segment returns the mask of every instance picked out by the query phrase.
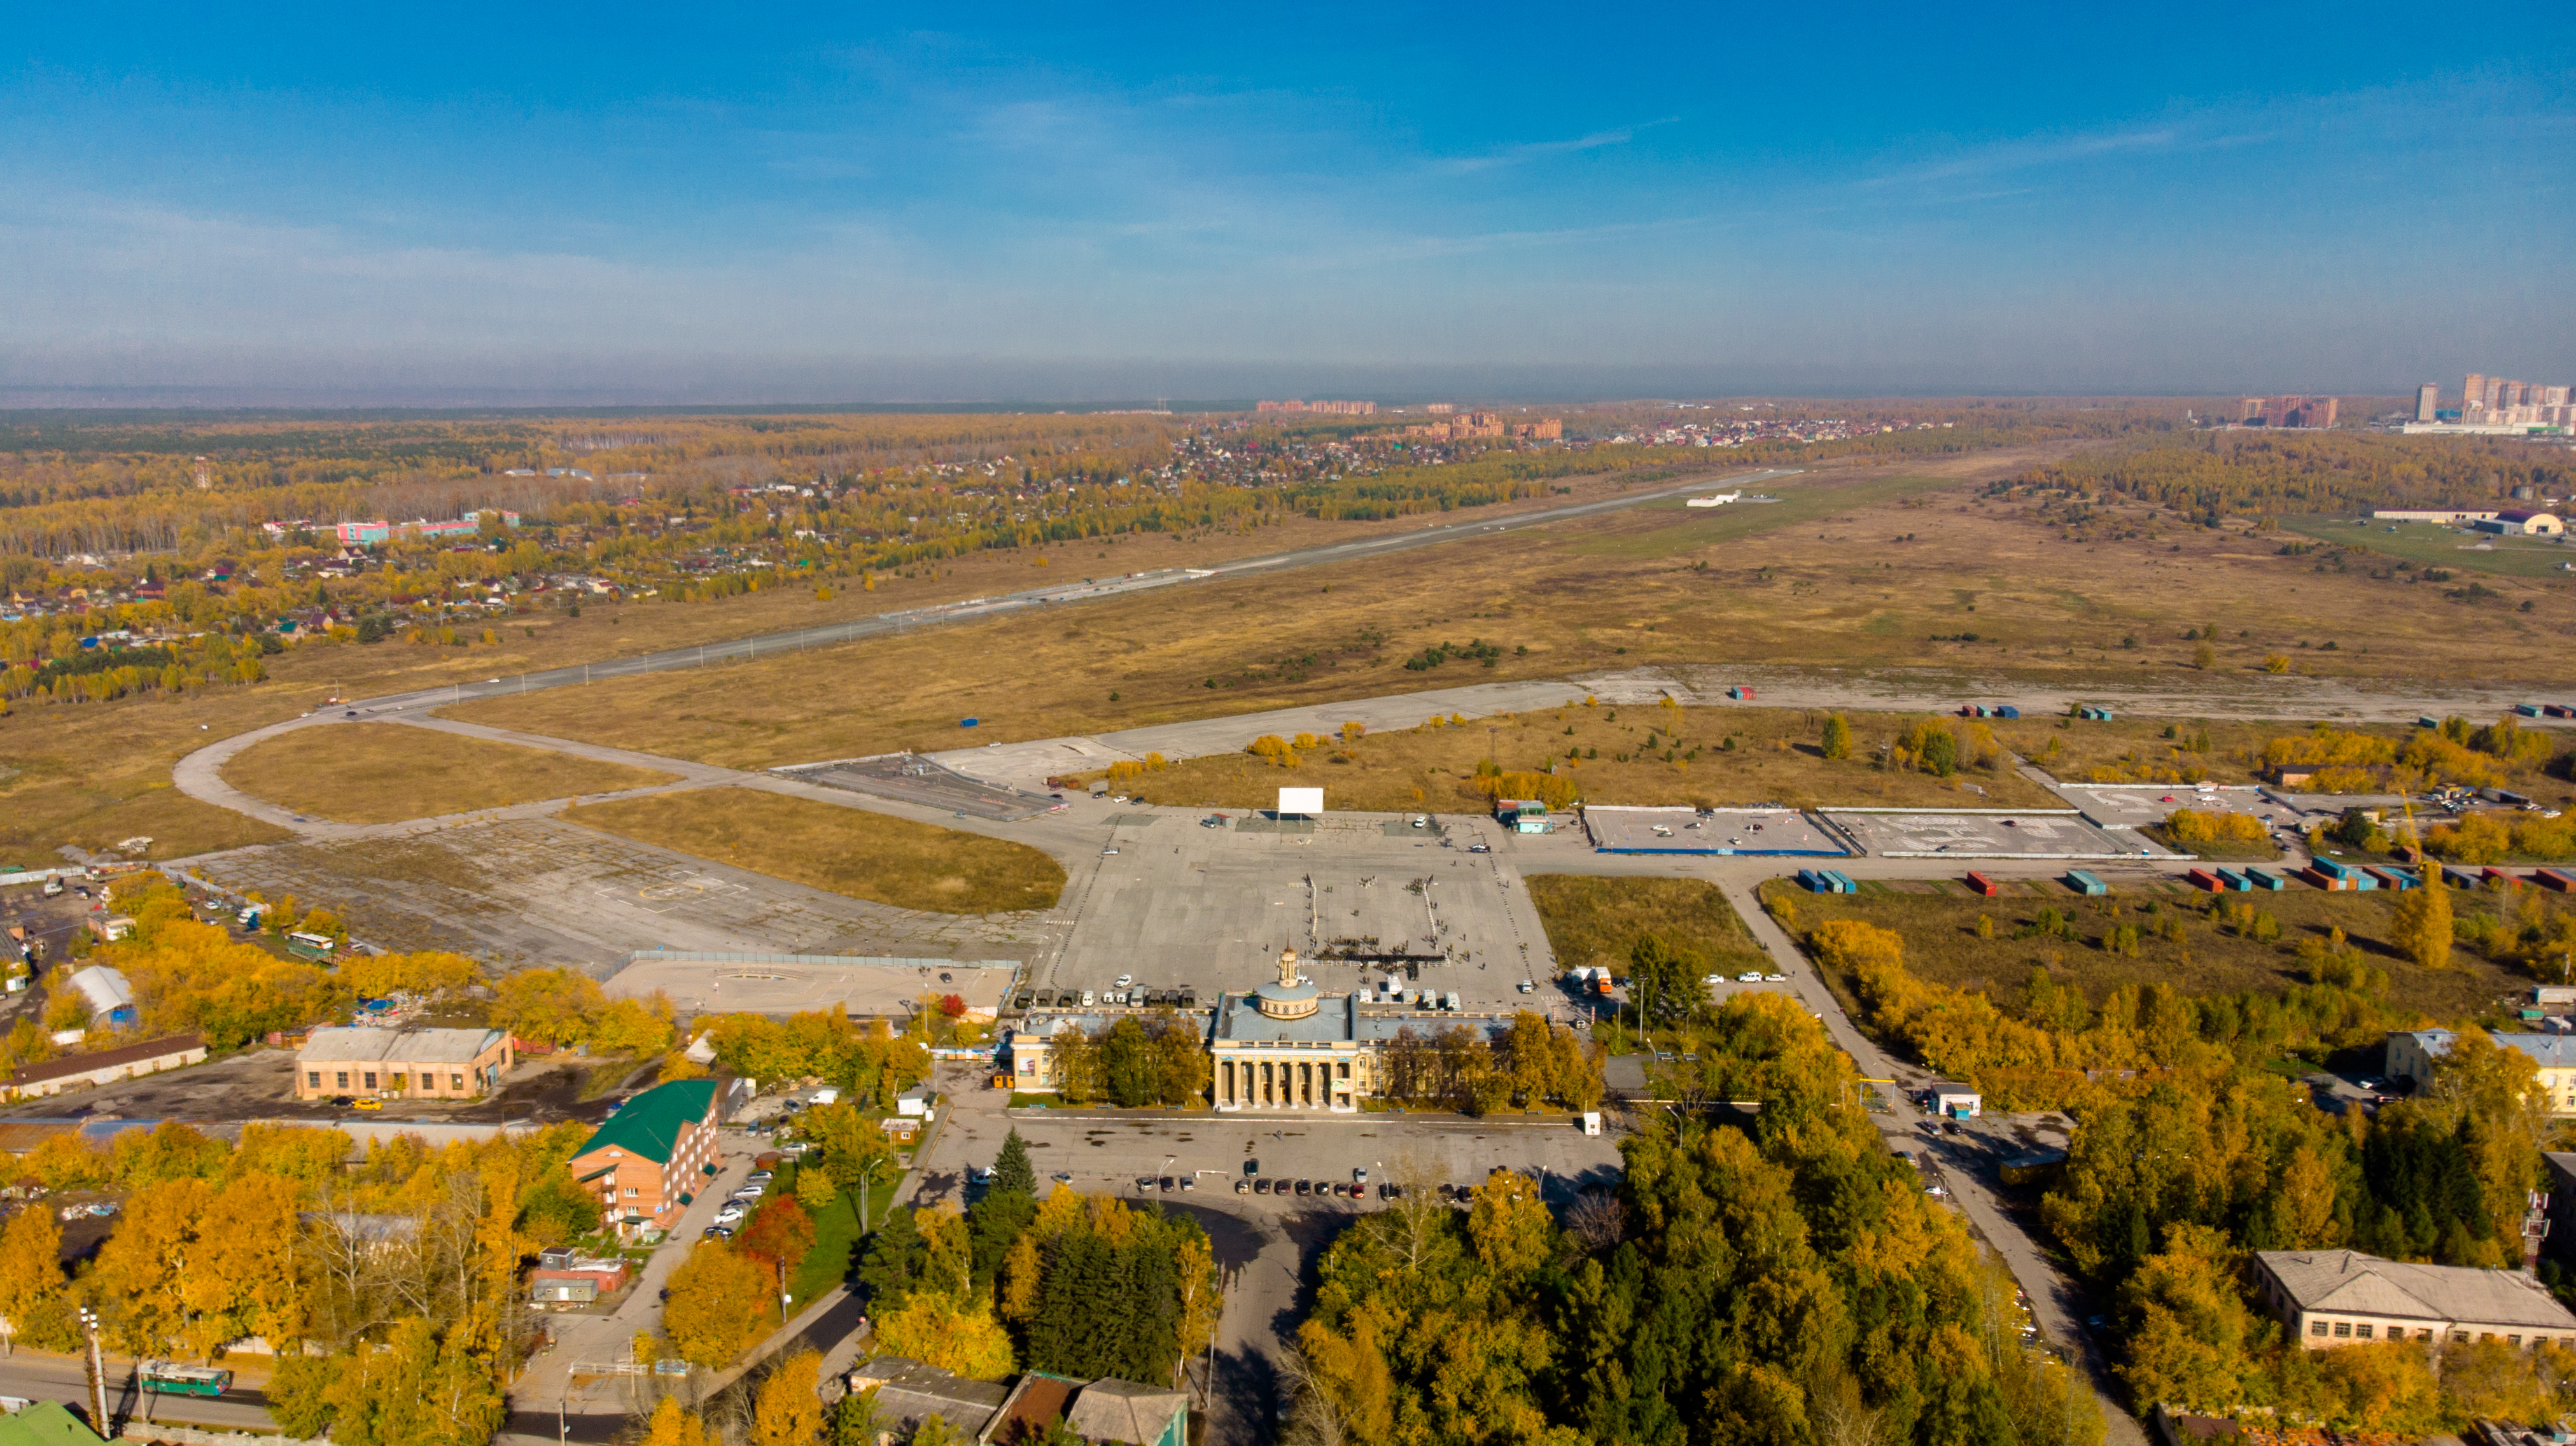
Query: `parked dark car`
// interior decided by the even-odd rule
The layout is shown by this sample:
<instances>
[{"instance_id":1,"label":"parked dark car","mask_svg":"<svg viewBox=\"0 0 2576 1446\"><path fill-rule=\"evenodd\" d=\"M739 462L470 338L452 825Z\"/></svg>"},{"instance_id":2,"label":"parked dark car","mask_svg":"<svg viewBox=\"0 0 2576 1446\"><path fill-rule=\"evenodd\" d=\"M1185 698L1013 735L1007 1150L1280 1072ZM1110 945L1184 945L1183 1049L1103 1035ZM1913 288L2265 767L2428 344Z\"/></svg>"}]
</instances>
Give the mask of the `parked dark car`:
<instances>
[{"instance_id":1,"label":"parked dark car","mask_svg":"<svg viewBox=\"0 0 2576 1446\"><path fill-rule=\"evenodd\" d=\"M1295 1193L1299 1196L1309 1196L1312 1192L1312 1181L1308 1178L1301 1177L1294 1184Z\"/></svg>"},{"instance_id":2,"label":"parked dark car","mask_svg":"<svg viewBox=\"0 0 2576 1446\"><path fill-rule=\"evenodd\" d=\"M1272 1181L1266 1178L1260 1178L1255 1181L1254 1192L1258 1195L1268 1195L1272 1193Z\"/></svg>"},{"instance_id":3,"label":"parked dark car","mask_svg":"<svg viewBox=\"0 0 2576 1446\"><path fill-rule=\"evenodd\" d=\"M1175 1177L1167 1175L1159 1178L1159 1188L1162 1192L1169 1193L1177 1187Z\"/></svg>"}]
</instances>

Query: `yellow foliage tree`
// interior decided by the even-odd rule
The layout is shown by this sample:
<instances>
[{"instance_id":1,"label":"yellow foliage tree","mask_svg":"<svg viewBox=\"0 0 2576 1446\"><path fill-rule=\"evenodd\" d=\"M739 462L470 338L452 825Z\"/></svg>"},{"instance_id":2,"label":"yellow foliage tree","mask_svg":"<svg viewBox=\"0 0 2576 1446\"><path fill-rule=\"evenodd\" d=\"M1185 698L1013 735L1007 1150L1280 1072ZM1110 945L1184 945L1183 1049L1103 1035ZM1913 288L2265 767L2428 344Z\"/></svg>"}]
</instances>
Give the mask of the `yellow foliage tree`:
<instances>
[{"instance_id":1,"label":"yellow foliage tree","mask_svg":"<svg viewBox=\"0 0 2576 1446\"><path fill-rule=\"evenodd\" d=\"M769 1271L718 1241L699 1244L669 1279L670 1298L664 1309L664 1330L683 1358L710 1369L722 1367L759 1338L773 1314L774 1284Z\"/></svg>"},{"instance_id":2,"label":"yellow foliage tree","mask_svg":"<svg viewBox=\"0 0 2576 1446\"><path fill-rule=\"evenodd\" d=\"M780 1362L762 1383L756 1400L751 1440L754 1446L817 1446L824 1421L817 1389L821 1358L813 1351L802 1350Z\"/></svg>"},{"instance_id":3,"label":"yellow foliage tree","mask_svg":"<svg viewBox=\"0 0 2576 1446\"><path fill-rule=\"evenodd\" d=\"M655 1408L641 1446L713 1446L709 1433L700 1419L683 1408L676 1397L666 1396Z\"/></svg>"},{"instance_id":4,"label":"yellow foliage tree","mask_svg":"<svg viewBox=\"0 0 2576 1446\"><path fill-rule=\"evenodd\" d=\"M899 1309L876 1323L878 1341L885 1353L908 1357L956 1374L981 1379L997 1379L1012 1372L1014 1361L1009 1335L983 1307L964 1308L948 1295L925 1291L912 1294Z\"/></svg>"}]
</instances>

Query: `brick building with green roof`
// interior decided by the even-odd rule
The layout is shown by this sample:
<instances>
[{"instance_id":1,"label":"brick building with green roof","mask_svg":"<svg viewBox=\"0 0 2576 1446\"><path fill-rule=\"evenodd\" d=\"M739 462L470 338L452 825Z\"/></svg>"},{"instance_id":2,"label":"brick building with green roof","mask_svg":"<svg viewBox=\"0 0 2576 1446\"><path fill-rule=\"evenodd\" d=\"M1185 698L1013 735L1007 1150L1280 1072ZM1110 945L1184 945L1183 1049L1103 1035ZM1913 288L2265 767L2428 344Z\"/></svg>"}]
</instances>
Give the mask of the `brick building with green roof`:
<instances>
[{"instance_id":1,"label":"brick building with green roof","mask_svg":"<svg viewBox=\"0 0 2576 1446\"><path fill-rule=\"evenodd\" d=\"M633 1098L603 1124L568 1163L578 1182L598 1195L609 1222L625 1235L649 1229L669 1231L697 1189L714 1176L721 1164L717 1135L717 1089L713 1079L666 1082Z\"/></svg>"}]
</instances>

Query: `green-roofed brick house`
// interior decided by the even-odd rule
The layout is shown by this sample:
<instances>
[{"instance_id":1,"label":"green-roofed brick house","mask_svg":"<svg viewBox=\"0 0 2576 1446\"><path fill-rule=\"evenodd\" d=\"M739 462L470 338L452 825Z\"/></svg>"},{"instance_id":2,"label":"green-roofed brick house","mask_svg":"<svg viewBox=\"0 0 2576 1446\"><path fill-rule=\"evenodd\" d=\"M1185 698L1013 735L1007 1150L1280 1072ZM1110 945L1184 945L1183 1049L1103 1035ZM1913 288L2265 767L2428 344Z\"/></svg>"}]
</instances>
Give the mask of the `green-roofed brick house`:
<instances>
[{"instance_id":1,"label":"green-roofed brick house","mask_svg":"<svg viewBox=\"0 0 2576 1446\"><path fill-rule=\"evenodd\" d=\"M717 1131L717 1089L713 1079L666 1082L633 1098L608 1119L569 1162L575 1178L600 1199L608 1221L626 1235L652 1230L668 1232L697 1190L715 1175L721 1164Z\"/></svg>"},{"instance_id":2,"label":"green-roofed brick house","mask_svg":"<svg viewBox=\"0 0 2576 1446\"><path fill-rule=\"evenodd\" d=\"M102 1438L68 1408L58 1402L36 1401L0 1418L0 1446L106 1446Z\"/></svg>"}]
</instances>

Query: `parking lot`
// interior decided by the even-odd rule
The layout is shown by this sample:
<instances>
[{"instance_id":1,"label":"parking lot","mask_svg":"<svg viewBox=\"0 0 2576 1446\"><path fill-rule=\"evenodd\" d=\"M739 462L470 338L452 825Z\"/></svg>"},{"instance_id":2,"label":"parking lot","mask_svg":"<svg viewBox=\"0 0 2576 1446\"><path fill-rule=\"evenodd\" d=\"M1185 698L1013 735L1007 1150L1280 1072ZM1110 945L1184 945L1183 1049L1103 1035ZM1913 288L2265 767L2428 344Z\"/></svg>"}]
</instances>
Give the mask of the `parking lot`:
<instances>
[{"instance_id":1,"label":"parking lot","mask_svg":"<svg viewBox=\"0 0 2576 1446\"><path fill-rule=\"evenodd\" d=\"M2072 814L2049 813L1999 814L1829 811L1823 816L1852 835L1872 855L1891 858L2021 859L2103 860L2174 857L2171 853L2132 831L2110 832Z\"/></svg>"},{"instance_id":2,"label":"parking lot","mask_svg":"<svg viewBox=\"0 0 2576 1446\"><path fill-rule=\"evenodd\" d=\"M1615 1183L1619 1158L1612 1132L1587 1138L1568 1115L1522 1116L1480 1121L1389 1114L1251 1121L1200 1112L1021 1111L962 1114L938 1135L923 1161L925 1199L962 1198L970 1170L991 1165L1007 1129L1016 1128L1027 1143L1044 1192L1048 1181L1086 1192L1214 1204L1239 1213L1355 1212L1383 1208L1386 1203L1374 1187L1360 1200L1326 1194L1295 1195L1293 1182L1352 1184L1355 1170L1368 1170L1370 1184L1473 1185L1494 1168L1521 1169L1542 1179L1552 1200L1569 1198L1588 1183ZM1292 1182L1288 1195L1234 1192L1248 1162L1257 1164L1259 1177ZM1158 1187L1166 1175L1175 1182L1169 1193Z\"/></svg>"},{"instance_id":3,"label":"parking lot","mask_svg":"<svg viewBox=\"0 0 2576 1446\"><path fill-rule=\"evenodd\" d=\"M1473 851L1500 833L1479 820L1449 820L1447 829L1414 828L1400 815L1328 815L1304 831L1276 832L1208 825L1212 812L1137 808L1118 815L1102 853L1075 862L1065 897L1070 918L1064 948L1032 973L1034 986L1105 991L1122 975L1143 989L1196 988L1203 1004L1218 990L1242 991L1273 979L1281 950L1296 949L1319 988L1346 992L1397 967L1418 986L1459 993L1465 1009L1506 1007L1524 978L1545 979L1554 971L1544 932L1524 888L1497 854Z\"/></svg>"}]
</instances>

